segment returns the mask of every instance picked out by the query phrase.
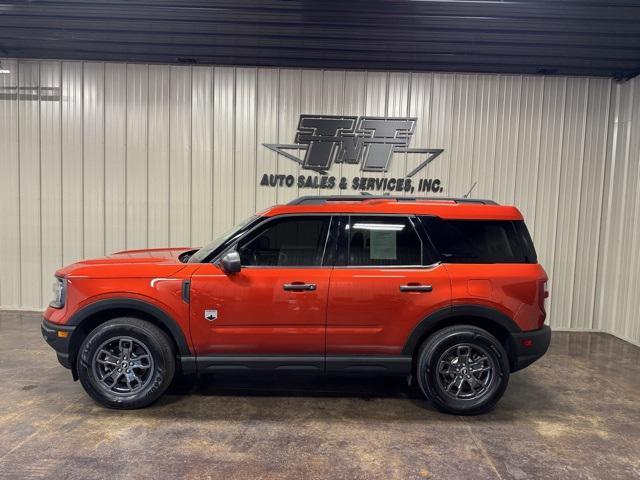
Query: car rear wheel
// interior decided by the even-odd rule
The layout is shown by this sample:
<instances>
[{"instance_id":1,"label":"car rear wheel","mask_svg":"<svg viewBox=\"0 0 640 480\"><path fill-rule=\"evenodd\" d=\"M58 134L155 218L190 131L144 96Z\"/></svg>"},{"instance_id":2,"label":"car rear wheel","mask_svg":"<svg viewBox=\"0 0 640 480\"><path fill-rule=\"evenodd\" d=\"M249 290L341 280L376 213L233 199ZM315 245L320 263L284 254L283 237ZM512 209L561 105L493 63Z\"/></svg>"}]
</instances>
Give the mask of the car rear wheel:
<instances>
[{"instance_id":1,"label":"car rear wheel","mask_svg":"<svg viewBox=\"0 0 640 480\"><path fill-rule=\"evenodd\" d=\"M145 407L156 401L165 391L172 382L175 372L176 364L171 341L163 331L151 323L134 318L118 318L103 323L90 332L82 343L77 360L78 376L84 388L91 397L104 406L117 409L132 409Z\"/></svg>"},{"instance_id":2,"label":"car rear wheel","mask_svg":"<svg viewBox=\"0 0 640 480\"><path fill-rule=\"evenodd\" d=\"M480 328L468 325L458 325L437 331L424 342L419 352L416 368L416 373L420 389L436 408L447 413L463 415L473 415L491 410L502 396L507 386L509 377L509 363L505 350L497 339L488 332Z\"/></svg>"}]
</instances>

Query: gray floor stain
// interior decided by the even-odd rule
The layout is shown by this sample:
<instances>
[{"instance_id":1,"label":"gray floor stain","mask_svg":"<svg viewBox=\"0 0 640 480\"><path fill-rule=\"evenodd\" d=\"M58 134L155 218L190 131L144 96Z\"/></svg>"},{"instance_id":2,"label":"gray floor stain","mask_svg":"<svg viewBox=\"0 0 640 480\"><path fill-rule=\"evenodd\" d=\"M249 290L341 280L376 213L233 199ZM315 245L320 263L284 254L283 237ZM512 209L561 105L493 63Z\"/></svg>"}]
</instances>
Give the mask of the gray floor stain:
<instances>
[{"instance_id":1,"label":"gray floor stain","mask_svg":"<svg viewBox=\"0 0 640 480\"><path fill-rule=\"evenodd\" d=\"M4 383L0 399L0 478L124 479L129 478L240 479L253 478L276 479L439 479L443 478L504 479L572 478L581 479L640 479L640 349L603 333L555 333L549 354L531 367L512 376L507 392L495 411L480 417L456 417L437 413L401 379L306 376L209 376L199 379L181 378L162 400L148 409L124 412L107 410L93 403L55 358L55 354L40 337L38 313L0 312L0 376Z\"/></svg>"}]
</instances>

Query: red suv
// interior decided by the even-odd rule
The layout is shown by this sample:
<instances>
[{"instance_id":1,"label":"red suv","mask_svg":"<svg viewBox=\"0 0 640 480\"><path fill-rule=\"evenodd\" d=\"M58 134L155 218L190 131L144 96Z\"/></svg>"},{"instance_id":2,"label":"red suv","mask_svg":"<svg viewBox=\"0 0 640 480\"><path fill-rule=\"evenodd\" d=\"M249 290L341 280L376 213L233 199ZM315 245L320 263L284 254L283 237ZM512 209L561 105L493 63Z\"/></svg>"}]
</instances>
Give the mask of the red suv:
<instances>
[{"instance_id":1,"label":"red suv","mask_svg":"<svg viewBox=\"0 0 640 480\"><path fill-rule=\"evenodd\" d=\"M441 411L471 415L493 408L507 387L509 375L539 359L548 348L551 332L545 324L546 273L538 263L531 239L518 209L480 200L340 196L336 197L302 197L286 205L272 207L244 221L203 248L177 248L122 251L104 258L79 262L56 271L55 296L44 316L41 333L56 351L61 364L70 369L92 398L110 408L135 408L147 406L160 397L170 384L176 371L200 373L235 370L281 371L403 375L416 380L421 391Z\"/></svg>"}]
</instances>

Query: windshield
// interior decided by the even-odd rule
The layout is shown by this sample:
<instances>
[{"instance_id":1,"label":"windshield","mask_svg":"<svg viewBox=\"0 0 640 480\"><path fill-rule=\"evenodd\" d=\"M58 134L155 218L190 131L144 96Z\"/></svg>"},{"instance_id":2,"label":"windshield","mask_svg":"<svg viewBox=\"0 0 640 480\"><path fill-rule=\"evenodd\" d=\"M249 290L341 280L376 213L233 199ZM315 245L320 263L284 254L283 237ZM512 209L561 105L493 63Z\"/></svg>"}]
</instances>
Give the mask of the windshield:
<instances>
[{"instance_id":1,"label":"windshield","mask_svg":"<svg viewBox=\"0 0 640 480\"><path fill-rule=\"evenodd\" d=\"M187 263L201 263L228 240L240 234L256 221L259 217L255 215L236 225L219 236L210 243L194 253L189 259Z\"/></svg>"}]
</instances>

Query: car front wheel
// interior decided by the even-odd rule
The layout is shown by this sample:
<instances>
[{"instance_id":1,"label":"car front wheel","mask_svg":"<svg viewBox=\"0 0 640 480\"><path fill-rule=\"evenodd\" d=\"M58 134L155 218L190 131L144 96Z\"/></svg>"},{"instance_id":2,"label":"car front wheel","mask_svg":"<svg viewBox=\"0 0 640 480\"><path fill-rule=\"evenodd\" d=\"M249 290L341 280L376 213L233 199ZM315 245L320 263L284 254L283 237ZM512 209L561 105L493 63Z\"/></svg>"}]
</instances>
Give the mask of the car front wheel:
<instances>
[{"instance_id":1,"label":"car front wheel","mask_svg":"<svg viewBox=\"0 0 640 480\"><path fill-rule=\"evenodd\" d=\"M84 388L93 399L106 407L118 409L132 409L145 407L156 401L166 390L174 377L176 364L171 341L163 331L149 322L133 318L117 318L103 323L90 332L82 343L77 360L78 376Z\"/></svg>"},{"instance_id":2,"label":"car front wheel","mask_svg":"<svg viewBox=\"0 0 640 480\"><path fill-rule=\"evenodd\" d=\"M473 415L491 410L502 396L507 386L509 377L509 362L505 351L500 342L488 332L478 327L467 325L456 325L436 332L426 340L420 349L416 367L416 373L420 389L436 408L447 413L463 415Z\"/></svg>"}]
</instances>

